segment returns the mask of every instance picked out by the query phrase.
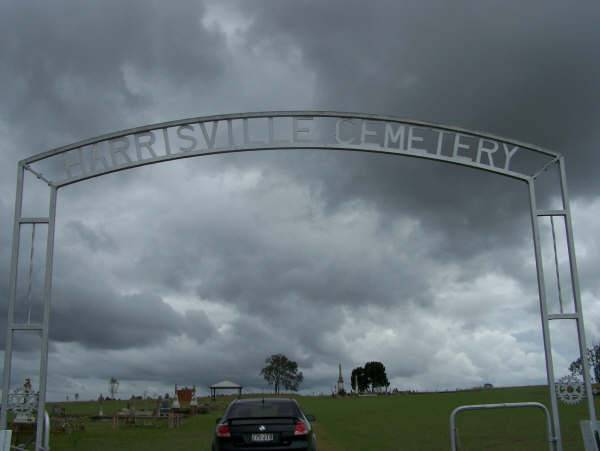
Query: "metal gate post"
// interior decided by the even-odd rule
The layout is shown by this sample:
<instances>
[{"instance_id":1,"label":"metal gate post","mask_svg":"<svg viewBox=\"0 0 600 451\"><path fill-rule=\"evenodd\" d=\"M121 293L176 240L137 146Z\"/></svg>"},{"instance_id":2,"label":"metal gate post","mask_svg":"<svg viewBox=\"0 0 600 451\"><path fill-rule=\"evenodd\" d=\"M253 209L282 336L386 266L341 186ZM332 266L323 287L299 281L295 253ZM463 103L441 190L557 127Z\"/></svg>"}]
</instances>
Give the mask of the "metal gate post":
<instances>
[{"instance_id":1,"label":"metal gate post","mask_svg":"<svg viewBox=\"0 0 600 451\"><path fill-rule=\"evenodd\" d=\"M542 256L538 216L535 189L535 181L533 178L528 182L534 246L540 307L543 338L546 366L551 408L552 423L553 427L554 447L555 451L562 451L562 439L561 435L557 396L555 388L555 381L554 372L547 306Z\"/></svg>"},{"instance_id":2,"label":"metal gate post","mask_svg":"<svg viewBox=\"0 0 600 451\"><path fill-rule=\"evenodd\" d=\"M0 430L7 429L7 420L8 398L9 394L12 365L13 341L15 313L16 293L17 277L19 254L21 216L22 212L23 196L24 165L19 164L17 175L17 187L15 205L15 210L13 227L12 250L10 272L8 300L8 308L6 338L4 354L3 385L0 421Z\"/></svg>"},{"instance_id":3,"label":"metal gate post","mask_svg":"<svg viewBox=\"0 0 600 451\"><path fill-rule=\"evenodd\" d=\"M57 188L52 185L50 193L50 203L46 246L45 271L43 302L43 310L42 333L40 367L39 396L37 414L36 443L36 451L44 450L44 439L46 426L45 421L45 406L47 382L48 358L49 325L51 298L54 244L57 192Z\"/></svg>"},{"instance_id":4,"label":"metal gate post","mask_svg":"<svg viewBox=\"0 0 600 451\"><path fill-rule=\"evenodd\" d=\"M593 424L596 420L596 414L593 393L590 378L590 372L589 363L587 357L587 347L581 301L579 281L574 244L573 232L565 169L564 157L560 157L558 163L560 174L560 186L564 212L567 243L574 303L575 305L575 319L577 326L580 353L583 369L583 374L585 389L587 396L587 400L589 419Z\"/></svg>"},{"instance_id":5,"label":"metal gate post","mask_svg":"<svg viewBox=\"0 0 600 451\"><path fill-rule=\"evenodd\" d=\"M39 396L36 417L36 451L48 449L44 439L46 430L45 419L45 408L47 381L49 327L54 243L57 192L58 188L42 178L48 185L50 189L50 200L48 217L23 217L24 174L26 169L41 178L24 163L19 161L18 166L12 248L12 252L10 272L6 341L4 356L4 365L2 389L2 408L0 416L0 429L6 429L8 420L8 403L11 384L14 334L19 331L29 332L37 332L41 334L41 345L39 380ZM16 321L16 304L21 230L21 226L29 224L33 226L37 224L47 224L47 233L43 297L43 318L41 324L31 323L29 317L25 323Z\"/></svg>"}]
</instances>

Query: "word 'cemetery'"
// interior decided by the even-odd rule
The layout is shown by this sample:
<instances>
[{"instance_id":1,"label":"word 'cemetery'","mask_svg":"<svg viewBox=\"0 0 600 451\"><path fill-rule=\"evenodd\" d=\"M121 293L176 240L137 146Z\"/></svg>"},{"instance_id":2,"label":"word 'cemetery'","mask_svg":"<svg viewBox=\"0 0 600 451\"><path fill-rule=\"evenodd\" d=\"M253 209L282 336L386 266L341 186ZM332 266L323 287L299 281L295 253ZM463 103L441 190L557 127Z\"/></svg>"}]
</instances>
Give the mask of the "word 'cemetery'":
<instances>
[{"instance_id":1,"label":"word 'cemetery'","mask_svg":"<svg viewBox=\"0 0 600 451\"><path fill-rule=\"evenodd\" d=\"M511 161L521 147L494 140L426 126L410 125L392 121L361 119L301 116L285 117L273 117L230 119L209 121L158 129L106 140L92 145L74 149L63 154L65 175L63 183L97 175L125 167L202 154L259 149L296 148L332 148L365 150L403 154L484 166L489 169L512 172Z\"/></svg>"}]
</instances>

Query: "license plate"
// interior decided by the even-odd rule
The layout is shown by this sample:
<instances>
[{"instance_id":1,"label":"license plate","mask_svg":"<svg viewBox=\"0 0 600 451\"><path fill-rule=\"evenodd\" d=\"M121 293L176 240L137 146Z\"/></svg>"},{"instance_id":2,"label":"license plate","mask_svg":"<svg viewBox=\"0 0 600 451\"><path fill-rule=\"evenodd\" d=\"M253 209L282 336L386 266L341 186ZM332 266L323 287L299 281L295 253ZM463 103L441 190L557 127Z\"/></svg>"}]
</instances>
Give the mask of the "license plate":
<instances>
[{"instance_id":1,"label":"license plate","mask_svg":"<svg viewBox=\"0 0 600 451\"><path fill-rule=\"evenodd\" d=\"M251 436L251 440L254 442L266 442L273 441L274 437L273 433L253 433Z\"/></svg>"}]
</instances>

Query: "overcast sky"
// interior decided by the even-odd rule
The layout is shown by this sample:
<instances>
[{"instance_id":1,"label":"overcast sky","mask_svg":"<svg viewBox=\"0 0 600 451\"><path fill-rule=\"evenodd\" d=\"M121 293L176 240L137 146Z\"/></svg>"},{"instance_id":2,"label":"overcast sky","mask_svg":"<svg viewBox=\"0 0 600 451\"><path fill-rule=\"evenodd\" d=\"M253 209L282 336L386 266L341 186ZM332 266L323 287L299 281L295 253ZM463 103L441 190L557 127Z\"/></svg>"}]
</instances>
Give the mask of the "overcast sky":
<instances>
[{"instance_id":1,"label":"overcast sky","mask_svg":"<svg viewBox=\"0 0 600 451\"><path fill-rule=\"evenodd\" d=\"M350 152L285 150L194 158L122 172L63 188L59 196L52 308L49 399L61 399L76 392L87 398L106 392L109 377L119 378L123 395L171 391L174 384L196 384L203 392L212 383L228 378L253 389L266 388L259 375L265 357L280 352L297 361L305 376L304 391L331 391L341 362L347 380L351 369L372 359L384 362L393 388L424 389L545 383L545 372L526 186L496 175L425 160ZM596 176L600 138L599 3L494 1L477 2L417 1L182 1L0 2L0 343L5 341L6 305L17 160L43 151L108 132L151 123L203 115L252 111L318 109L384 114L481 130L563 152L566 158L588 340L600 341L600 280L595 273L599 265L600 179ZM19 337L16 343L15 382L35 373L38 364L35 337ZM556 371L563 375L575 352L574 327L554 327ZM31 209L43 203L33 195ZM32 274L40 280L39 261Z\"/></svg>"}]
</instances>

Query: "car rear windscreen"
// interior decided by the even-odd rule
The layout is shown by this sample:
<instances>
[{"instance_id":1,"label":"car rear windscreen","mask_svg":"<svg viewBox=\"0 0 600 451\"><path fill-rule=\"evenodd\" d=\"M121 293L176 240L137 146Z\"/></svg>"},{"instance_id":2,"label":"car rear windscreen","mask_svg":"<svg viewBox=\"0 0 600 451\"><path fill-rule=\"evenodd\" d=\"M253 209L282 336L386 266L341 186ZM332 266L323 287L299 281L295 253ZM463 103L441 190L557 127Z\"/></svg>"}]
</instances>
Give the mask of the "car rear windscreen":
<instances>
[{"instance_id":1,"label":"car rear windscreen","mask_svg":"<svg viewBox=\"0 0 600 451\"><path fill-rule=\"evenodd\" d=\"M237 403L232 406L226 416L231 419L236 418L254 418L277 417L297 417L301 415L295 403L291 402L270 402L267 400L263 401Z\"/></svg>"}]
</instances>

